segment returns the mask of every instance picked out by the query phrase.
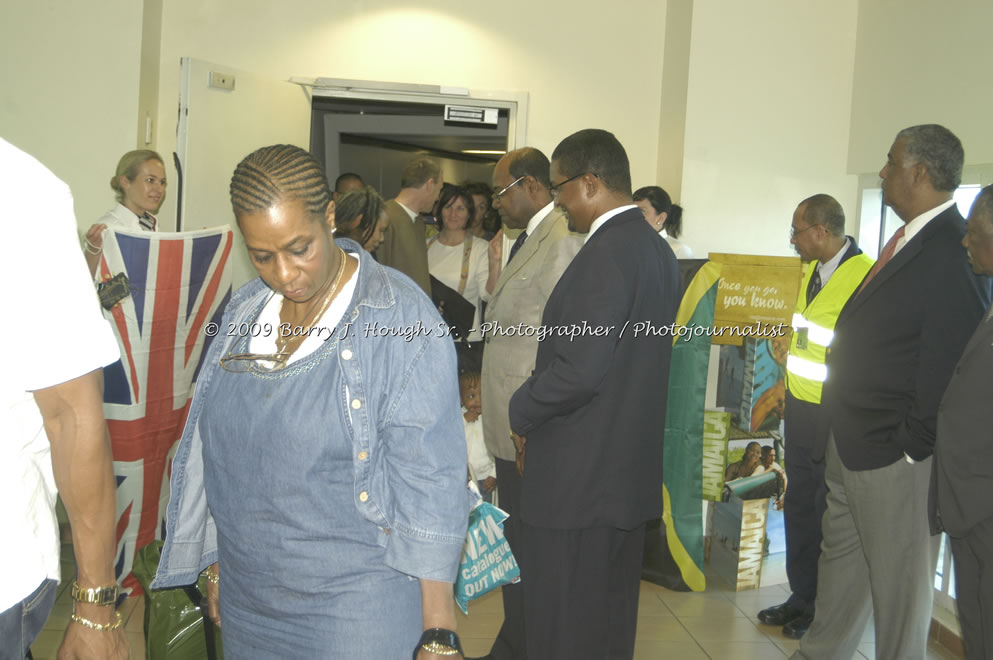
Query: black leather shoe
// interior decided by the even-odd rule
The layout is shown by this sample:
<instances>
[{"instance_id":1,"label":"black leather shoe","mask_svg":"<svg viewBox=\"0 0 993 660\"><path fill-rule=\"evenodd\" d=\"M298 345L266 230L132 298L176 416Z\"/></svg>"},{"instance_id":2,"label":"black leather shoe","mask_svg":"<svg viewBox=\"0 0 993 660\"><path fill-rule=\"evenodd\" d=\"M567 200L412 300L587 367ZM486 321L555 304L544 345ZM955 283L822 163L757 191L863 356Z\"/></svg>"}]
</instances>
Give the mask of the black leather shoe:
<instances>
[{"instance_id":1,"label":"black leather shoe","mask_svg":"<svg viewBox=\"0 0 993 660\"><path fill-rule=\"evenodd\" d=\"M780 605L768 608L763 610L758 613L758 618L762 623L779 626L783 626L797 618L803 616L803 611L793 607L788 602Z\"/></svg>"},{"instance_id":2,"label":"black leather shoe","mask_svg":"<svg viewBox=\"0 0 993 660\"><path fill-rule=\"evenodd\" d=\"M802 638L809 628L813 620L813 616L805 614L795 618L783 626L782 632L785 637L792 639L798 639Z\"/></svg>"}]
</instances>

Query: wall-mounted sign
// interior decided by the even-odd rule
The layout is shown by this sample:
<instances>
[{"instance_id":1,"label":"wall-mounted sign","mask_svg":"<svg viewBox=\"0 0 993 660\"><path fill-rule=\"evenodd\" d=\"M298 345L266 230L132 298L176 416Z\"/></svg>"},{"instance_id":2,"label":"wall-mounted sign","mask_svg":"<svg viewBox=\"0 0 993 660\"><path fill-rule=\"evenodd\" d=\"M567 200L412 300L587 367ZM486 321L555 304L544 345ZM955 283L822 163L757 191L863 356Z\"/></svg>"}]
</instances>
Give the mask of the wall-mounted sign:
<instances>
[{"instance_id":1,"label":"wall-mounted sign","mask_svg":"<svg viewBox=\"0 0 993 660\"><path fill-rule=\"evenodd\" d=\"M498 125L499 110L496 108L488 108L473 106L445 105L444 110L444 121L451 122L477 124Z\"/></svg>"}]
</instances>

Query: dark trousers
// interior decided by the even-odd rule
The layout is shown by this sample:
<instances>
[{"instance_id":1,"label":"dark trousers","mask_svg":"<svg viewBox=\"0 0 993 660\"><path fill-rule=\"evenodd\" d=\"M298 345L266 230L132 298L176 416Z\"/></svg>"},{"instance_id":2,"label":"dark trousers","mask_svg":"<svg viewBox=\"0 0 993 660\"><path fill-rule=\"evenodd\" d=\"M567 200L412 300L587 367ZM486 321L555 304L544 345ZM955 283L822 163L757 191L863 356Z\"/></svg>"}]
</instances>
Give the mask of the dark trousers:
<instances>
[{"instance_id":1,"label":"dark trousers","mask_svg":"<svg viewBox=\"0 0 993 660\"><path fill-rule=\"evenodd\" d=\"M526 628L527 653L530 658L549 660L629 660L633 659L645 531L644 524L632 530L601 528L562 530L534 527L521 522L520 533L524 551L520 558Z\"/></svg>"},{"instance_id":2,"label":"dark trousers","mask_svg":"<svg viewBox=\"0 0 993 660\"><path fill-rule=\"evenodd\" d=\"M504 621L491 649L490 654L498 660L522 660L526 658L524 635L523 586L519 583L503 585L502 590ZM515 462L495 458L496 473L499 496L499 507L510 515L504 524L504 533L514 555L520 563L521 551L519 536L519 518L521 477L517 470Z\"/></svg>"},{"instance_id":3,"label":"dark trousers","mask_svg":"<svg viewBox=\"0 0 993 660\"><path fill-rule=\"evenodd\" d=\"M993 657L993 519L988 519L972 529L962 538L950 538L955 567L956 587L956 603L962 630L967 660L988 660Z\"/></svg>"},{"instance_id":4,"label":"dark trousers","mask_svg":"<svg viewBox=\"0 0 993 660\"><path fill-rule=\"evenodd\" d=\"M787 392L785 414L785 468L788 484L784 505L784 514L786 545L786 567L789 584L792 594L788 601L790 605L813 616L817 590L817 570L822 534L821 524L826 507L825 460L814 461L811 447L815 437L820 409L819 405L799 400Z\"/></svg>"},{"instance_id":5,"label":"dark trousers","mask_svg":"<svg viewBox=\"0 0 993 660\"><path fill-rule=\"evenodd\" d=\"M47 578L25 599L0 613L0 660L22 660L28 656L29 648L43 628L56 599L57 581Z\"/></svg>"}]
</instances>

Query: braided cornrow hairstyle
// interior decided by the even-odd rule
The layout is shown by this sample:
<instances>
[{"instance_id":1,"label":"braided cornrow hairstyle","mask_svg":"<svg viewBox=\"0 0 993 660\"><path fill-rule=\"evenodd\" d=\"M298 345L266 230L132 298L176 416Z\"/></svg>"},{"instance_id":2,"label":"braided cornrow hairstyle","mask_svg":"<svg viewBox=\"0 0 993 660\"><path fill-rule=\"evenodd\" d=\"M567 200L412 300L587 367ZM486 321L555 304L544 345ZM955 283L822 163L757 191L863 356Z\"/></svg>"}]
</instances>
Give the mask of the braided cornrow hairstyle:
<instances>
[{"instance_id":1,"label":"braided cornrow hairstyle","mask_svg":"<svg viewBox=\"0 0 993 660\"><path fill-rule=\"evenodd\" d=\"M337 203L335 209L335 225L338 229L337 236L341 238L349 238L363 245L371 238L383 212L385 202L375 189L370 186L366 186L361 189L347 193Z\"/></svg>"},{"instance_id":2,"label":"braided cornrow hairstyle","mask_svg":"<svg viewBox=\"0 0 993 660\"><path fill-rule=\"evenodd\" d=\"M282 202L296 199L302 201L308 213L316 219L323 219L331 196L325 173L310 153L294 145L273 145L258 149L244 158L237 166L232 176L230 187L231 203L237 219L246 214L270 208Z\"/></svg>"}]
</instances>

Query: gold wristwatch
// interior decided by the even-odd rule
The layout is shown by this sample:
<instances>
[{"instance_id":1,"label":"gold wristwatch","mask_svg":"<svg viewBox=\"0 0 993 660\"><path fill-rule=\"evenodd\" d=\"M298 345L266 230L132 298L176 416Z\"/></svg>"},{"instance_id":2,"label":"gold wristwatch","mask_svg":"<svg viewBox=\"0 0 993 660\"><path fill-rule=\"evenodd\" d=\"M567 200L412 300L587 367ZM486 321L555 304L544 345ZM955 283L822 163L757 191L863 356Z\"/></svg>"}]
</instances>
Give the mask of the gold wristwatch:
<instances>
[{"instance_id":1,"label":"gold wristwatch","mask_svg":"<svg viewBox=\"0 0 993 660\"><path fill-rule=\"evenodd\" d=\"M419 650L422 649L431 653L442 656L455 656L463 653L458 635L454 632L446 629L438 628L433 628L424 631L413 653L413 660L416 660Z\"/></svg>"},{"instance_id":2,"label":"gold wristwatch","mask_svg":"<svg viewBox=\"0 0 993 660\"><path fill-rule=\"evenodd\" d=\"M71 586L71 596L74 601L102 606L115 605L120 592L118 585L116 583L110 586L84 589L83 590L75 579Z\"/></svg>"}]
</instances>

